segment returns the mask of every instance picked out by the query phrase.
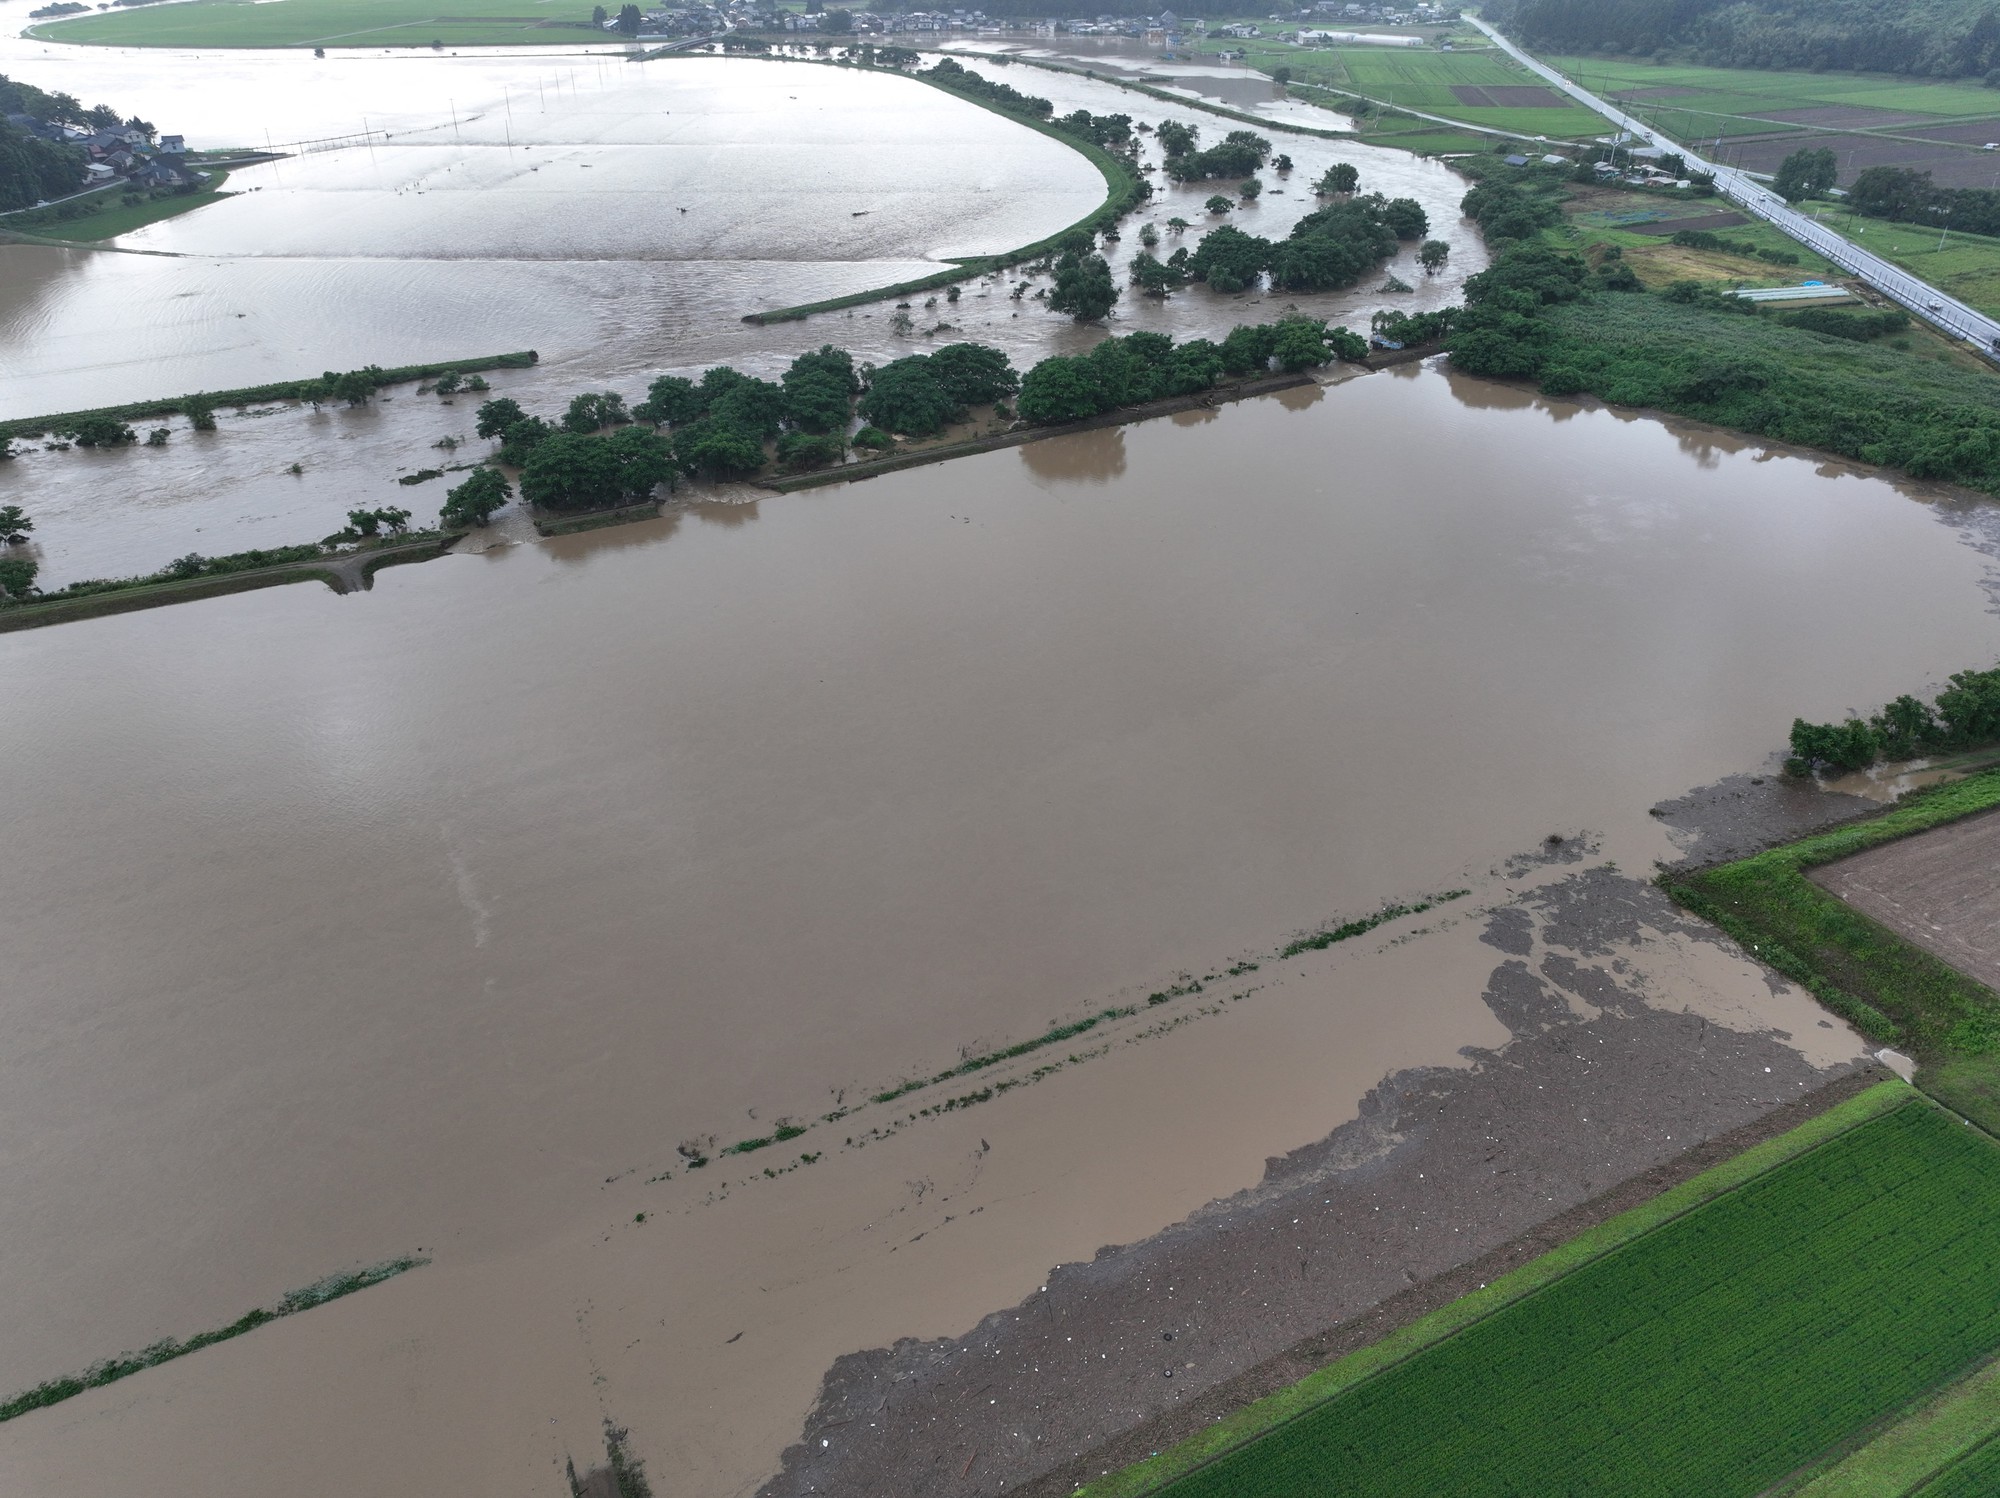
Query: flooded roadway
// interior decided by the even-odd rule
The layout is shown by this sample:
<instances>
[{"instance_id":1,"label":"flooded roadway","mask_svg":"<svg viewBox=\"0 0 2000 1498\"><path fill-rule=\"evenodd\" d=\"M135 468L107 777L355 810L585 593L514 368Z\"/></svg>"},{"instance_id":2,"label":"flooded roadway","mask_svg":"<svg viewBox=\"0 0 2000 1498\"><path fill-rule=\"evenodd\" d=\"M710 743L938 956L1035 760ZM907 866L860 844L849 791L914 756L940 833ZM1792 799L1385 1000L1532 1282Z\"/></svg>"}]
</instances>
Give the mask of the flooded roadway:
<instances>
[{"instance_id":1,"label":"flooded roadway","mask_svg":"<svg viewBox=\"0 0 2000 1498\"><path fill-rule=\"evenodd\" d=\"M17 1388L111 1352L223 1322L331 1269L422 1249L436 1262L400 1280L0 1428L0 1488L127 1495L425 1490L549 1495L615 1417L666 1492L745 1494L772 1471L834 1356L907 1336L951 1335L1035 1289L1050 1266L1147 1233L1255 1179L1266 1158L1325 1135L1384 1074L1498 1042L1477 918L1533 881L1506 861L1560 831L1635 874L1673 850L1646 808L1691 786L1766 765L1792 716L1831 718L1995 655L1985 559L1925 505L1885 481L1711 436L1415 368L836 488L385 573L369 595L288 588L0 638L9 831L0 887L13 938L0 1074L0 1387ZM715 1150L1114 1003L1141 1015L1047 1054L1053 1075L945 1118L874 1104L755 1156ZM1636 954L1661 1003L1745 1032L1775 1028L1822 1066L1854 1046L1741 959L1657 941ZM1314 958L1272 960L1290 932L1458 887L1464 900ZM1144 996L1244 961L1259 970L1153 1008Z\"/></svg>"}]
</instances>

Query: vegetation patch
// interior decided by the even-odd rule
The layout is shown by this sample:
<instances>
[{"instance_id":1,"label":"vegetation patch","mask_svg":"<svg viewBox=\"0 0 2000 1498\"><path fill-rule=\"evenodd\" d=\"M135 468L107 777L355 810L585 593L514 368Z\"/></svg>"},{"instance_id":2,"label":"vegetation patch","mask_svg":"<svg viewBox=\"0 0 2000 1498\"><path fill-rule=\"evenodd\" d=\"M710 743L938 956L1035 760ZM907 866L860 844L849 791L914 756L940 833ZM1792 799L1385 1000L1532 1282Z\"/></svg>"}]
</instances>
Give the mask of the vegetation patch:
<instances>
[{"instance_id":1,"label":"vegetation patch","mask_svg":"<svg viewBox=\"0 0 2000 1498\"><path fill-rule=\"evenodd\" d=\"M1323 950L1333 945L1365 934L1390 921L1427 911L1438 905L1459 899L1469 894L1470 890L1458 889L1443 892L1411 904L1387 904L1375 913L1291 940L1278 952L1281 959L1289 958L1311 951Z\"/></svg>"},{"instance_id":2,"label":"vegetation patch","mask_svg":"<svg viewBox=\"0 0 2000 1498\"><path fill-rule=\"evenodd\" d=\"M477 358L389 368L370 366L363 370L212 392L200 392L108 407L0 421L0 439L68 432L90 419L124 422L173 414L188 414L199 429L205 420L212 427L214 410L223 407L240 407L272 401L345 399L353 403L352 395L335 388L344 379L361 392L362 401L377 388L449 374L473 374L492 369L532 367L538 360L538 354L532 350ZM354 386L356 376L365 382L365 387Z\"/></svg>"},{"instance_id":3,"label":"vegetation patch","mask_svg":"<svg viewBox=\"0 0 2000 1498\"><path fill-rule=\"evenodd\" d=\"M887 1103L923 1088L965 1075L1089 1032L1103 1022L1129 1017L1138 1011L1136 1006L1106 1008L1072 1023L1054 1027L1037 1037L1003 1048L966 1058L956 1065L927 1078L907 1081L870 1097L873 1103Z\"/></svg>"},{"instance_id":4,"label":"vegetation patch","mask_svg":"<svg viewBox=\"0 0 2000 1498\"><path fill-rule=\"evenodd\" d=\"M2000 1344L2000 1303L1970 1290L2000 1270L2000 1154L1991 1140L1888 1083L1600 1228L1378 1345L1340 1361L1163 1455L1083 1490L1091 1498L1162 1492L1181 1498L1335 1492L1350 1495L1580 1493L1754 1495L1843 1437L1952 1378Z\"/></svg>"},{"instance_id":5,"label":"vegetation patch","mask_svg":"<svg viewBox=\"0 0 2000 1498\"><path fill-rule=\"evenodd\" d=\"M1811 868L2000 804L2000 771L1991 771L1913 794L1886 813L1737 861L1690 873L1663 875L1662 885L1678 903L1723 928L1756 957L1802 986L1874 1040L1902 1045L1924 1058L1975 1060L2000 1053L2000 995L1891 933L1804 876ZM2000 1123L2000 1115L1987 1111L1985 1120Z\"/></svg>"},{"instance_id":6,"label":"vegetation patch","mask_svg":"<svg viewBox=\"0 0 2000 1498\"><path fill-rule=\"evenodd\" d=\"M270 1322L309 1309L388 1280L430 1260L414 1256L390 1260L365 1269L337 1274L285 1295L274 1307L254 1309L226 1326L195 1335L182 1342L168 1337L141 1350L101 1361L80 1373L49 1380L0 1403L0 1423L64 1401L88 1390L104 1386L160 1364L244 1334Z\"/></svg>"}]
</instances>

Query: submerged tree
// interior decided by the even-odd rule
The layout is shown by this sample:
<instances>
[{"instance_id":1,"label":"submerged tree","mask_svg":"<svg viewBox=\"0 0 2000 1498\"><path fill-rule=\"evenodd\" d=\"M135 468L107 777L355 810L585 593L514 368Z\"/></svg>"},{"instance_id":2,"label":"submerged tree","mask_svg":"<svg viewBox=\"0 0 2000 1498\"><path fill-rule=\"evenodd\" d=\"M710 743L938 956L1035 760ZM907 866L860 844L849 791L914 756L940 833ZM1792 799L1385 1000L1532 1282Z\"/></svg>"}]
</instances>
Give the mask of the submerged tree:
<instances>
[{"instance_id":1,"label":"submerged tree","mask_svg":"<svg viewBox=\"0 0 2000 1498\"><path fill-rule=\"evenodd\" d=\"M18 505L0 506L0 544L17 545L25 543L34 527L33 519Z\"/></svg>"},{"instance_id":2,"label":"submerged tree","mask_svg":"<svg viewBox=\"0 0 2000 1498\"><path fill-rule=\"evenodd\" d=\"M1450 252L1449 244L1440 240L1430 239L1424 241L1418 252L1418 261L1426 273L1434 274L1441 270L1447 262Z\"/></svg>"},{"instance_id":3,"label":"submerged tree","mask_svg":"<svg viewBox=\"0 0 2000 1498\"><path fill-rule=\"evenodd\" d=\"M1335 196L1352 193L1358 188L1359 172L1351 163L1332 163L1315 184L1314 191L1319 196Z\"/></svg>"},{"instance_id":4,"label":"submerged tree","mask_svg":"<svg viewBox=\"0 0 2000 1498\"><path fill-rule=\"evenodd\" d=\"M1058 263L1055 288L1050 293L1048 304L1051 310L1069 313L1076 322L1100 321L1110 312L1120 295L1107 263L1101 256L1093 255L1086 258L1067 256Z\"/></svg>"},{"instance_id":5,"label":"submerged tree","mask_svg":"<svg viewBox=\"0 0 2000 1498\"><path fill-rule=\"evenodd\" d=\"M26 558L0 558L0 593L4 593L8 598L18 601L28 598L35 592L35 579L39 570L38 564Z\"/></svg>"}]
</instances>

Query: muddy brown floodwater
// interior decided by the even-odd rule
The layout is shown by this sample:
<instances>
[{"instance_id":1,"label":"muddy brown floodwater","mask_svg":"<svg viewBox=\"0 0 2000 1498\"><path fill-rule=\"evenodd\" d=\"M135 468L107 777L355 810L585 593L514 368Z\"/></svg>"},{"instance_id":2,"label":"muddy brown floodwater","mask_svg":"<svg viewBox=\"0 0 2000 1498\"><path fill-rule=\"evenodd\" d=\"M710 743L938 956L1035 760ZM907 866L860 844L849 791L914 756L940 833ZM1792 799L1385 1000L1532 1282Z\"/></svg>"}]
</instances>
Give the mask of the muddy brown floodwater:
<instances>
[{"instance_id":1,"label":"muddy brown floodwater","mask_svg":"<svg viewBox=\"0 0 2000 1498\"><path fill-rule=\"evenodd\" d=\"M1649 806L1767 762L1792 715L1825 719L1996 651L1984 556L1934 510L1875 476L1414 368L812 492L386 572L366 595L293 587L0 637L9 952L0 1078L0 1389L225 1321L332 1270L422 1249L435 1262L395 1281L0 1427L0 1491L129 1494L559 1493L564 1460L587 1466L609 1416L673 1494L748 1494L775 1472L836 1358L903 1339L956 1336L1107 1244L1140 1241L1340 1126L1387 1076L1459 1070L1565 1009L1722 1034L1744 1068L1689 1117L1720 1128L1846 1063L1855 1039L1735 954L1640 908L1588 941L1557 920L1565 879L1632 881L1675 847ZM877 1105L867 1095L1101 1008L1137 1011L973 1077ZM1328 951L1279 960L1289 933L1453 889L1467 894ZM790 1119L806 1132L748 1155L719 1152ZM1564 859L1520 859L1559 833Z\"/></svg>"},{"instance_id":2,"label":"muddy brown floodwater","mask_svg":"<svg viewBox=\"0 0 2000 1498\"><path fill-rule=\"evenodd\" d=\"M797 352L831 341L876 364L960 338L1001 346L1021 369L1054 352L1082 352L1105 334L1043 310L1032 274L969 282L959 303L912 307L920 328L900 336L885 302L764 328L741 322L743 313L890 284L939 270L941 256L1008 250L1059 230L1102 202L1102 176L1066 145L914 81L811 65L721 58L395 57L106 52L86 89L70 49L0 42L0 70L41 85L112 93L205 146L239 143L245 110L269 121L280 143L369 127L391 133L366 147L308 153L232 175L236 196L123 238L112 251L0 245L0 415L25 416L205 388L234 388L340 368L538 349L540 366L491 376L496 390L553 415L579 390L614 388L636 401L651 376L726 363L774 377ZM264 407L198 435L174 417L164 449L29 451L0 468L0 500L31 511L42 586L153 571L175 557L312 541L341 528L347 510L393 504L433 516L446 484L399 487L396 476L485 454L472 430L475 401L436 402L405 386L363 411ZM1441 164L1351 142L1278 136L1298 166L1234 216L1250 231L1279 238L1318 204L1308 186L1334 158L1353 160L1369 189L1417 199L1454 252L1444 274L1424 276L1408 245L1386 266L1415 290L1383 294L1383 277L1319 296L1215 295L1198 286L1164 301L1127 295L1108 329L1210 337L1296 309L1361 328L1381 305L1413 310L1447 304L1486 260L1477 233L1457 213L1466 183ZM1185 120L1213 133L1227 121L1088 79L970 62L1073 109ZM1139 248L1133 225L1183 216L1195 226L1161 246L1198 243L1212 186L1160 183L1160 195L1106 251L1120 264ZM445 456L433 445L452 438L470 445Z\"/></svg>"}]
</instances>

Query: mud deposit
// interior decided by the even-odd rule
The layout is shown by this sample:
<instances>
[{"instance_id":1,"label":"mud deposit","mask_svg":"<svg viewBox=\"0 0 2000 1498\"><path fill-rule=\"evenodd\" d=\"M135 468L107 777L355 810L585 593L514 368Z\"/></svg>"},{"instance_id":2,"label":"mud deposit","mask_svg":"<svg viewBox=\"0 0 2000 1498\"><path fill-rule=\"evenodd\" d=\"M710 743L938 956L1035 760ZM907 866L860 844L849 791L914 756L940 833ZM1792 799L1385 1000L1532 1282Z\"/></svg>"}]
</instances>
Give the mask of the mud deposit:
<instances>
[{"instance_id":1,"label":"mud deposit","mask_svg":"<svg viewBox=\"0 0 2000 1498\"><path fill-rule=\"evenodd\" d=\"M1727 945L1674 910L1655 887L1597 867L1567 877L1491 914L1483 940L1506 956L1493 967L1483 997L1510 1037L1499 1049L1467 1049L1471 1070L1424 1068L1389 1077L1360 1103L1359 1116L1316 1143L1270 1161L1260 1185L1213 1204L1154 1237L1051 1272L1043 1289L957 1340L913 1341L843 1359L833 1367L803 1438L759 1498L828 1493L971 1494L1022 1491L1054 1498L1391 1329L1395 1320L1365 1312L1474 1260L1718 1135L1742 1128L1852 1069L1848 1060L1815 1067L1782 1035L1739 1032L1666 1007L1631 964L1646 932ZM1538 1235L1514 1261L1555 1238ZM1444 1297L1415 1295L1410 1310Z\"/></svg>"}]
</instances>

